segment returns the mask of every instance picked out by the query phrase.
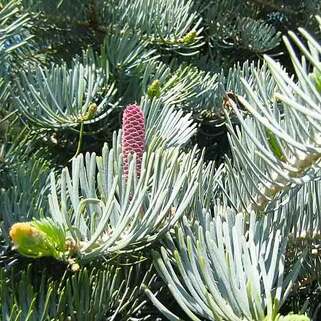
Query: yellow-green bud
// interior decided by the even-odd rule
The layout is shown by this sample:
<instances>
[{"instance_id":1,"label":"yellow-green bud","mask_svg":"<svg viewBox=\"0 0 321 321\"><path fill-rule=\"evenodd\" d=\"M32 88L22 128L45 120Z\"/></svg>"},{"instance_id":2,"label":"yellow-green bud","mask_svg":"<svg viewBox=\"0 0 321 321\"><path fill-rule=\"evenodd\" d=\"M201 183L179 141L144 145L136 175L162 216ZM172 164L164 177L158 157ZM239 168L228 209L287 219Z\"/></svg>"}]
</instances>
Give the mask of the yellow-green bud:
<instances>
[{"instance_id":1,"label":"yellow-green bud","mask_svg":"<svg viewBox=\"0 0 321 321\"><path fill-rule=\"evenodd\" d=\"M21 254L25 256L36 258L41 257L48 256L52 255L47 243L46 235L35 227L29 222L25 222L23 223L17 223L12 226L9 233L14 245L14 249L15 249Z\"/></svg>"},{"instance_id":2,"label":"yellow-green bud","mask_svg":"<svg viewBox=\"0 0 321 321\"><path fill-rule=\"evenodd\" d=\"M13 243L13 248L18 251L21 255L33 258L48 257L52 257L59 260L63 260L68 257L77 253L77 248L71 248L71 241L67 242L65 231L63 227L48 219L43 219L30 222L15 223L9 231L9 235Z\"/></svg>"},{"instance_id":3,"label":"yellow-green bud","mask_svg":"<svg viewBox=\"0 0 321 321\"><path fill-rule=\"evenodd\" d=\"M186 45L190 44L194 42L197 36L197 35L196 31L191 31L188 33L180 39L180 42Z\"/></svg>"},{"instance_id":4,"label":"yellow-green bud","mask_svg":"<svg viewBox=\"0 0 321 321\"><path fill-rule=\"evenodd\" d=\"M154 80L149 87L148 86L147 93L148 97L152 99L154 97L155 97L159 98L161 93L160 90L160 81L158 80Z\"/></svg>"},{"instance_id":5,"label":"yellow-green bud","mask_svg":"<svg viewBox=\"0 0 321 321\"><path fill-rule=\"evenodd\" d=\"M83 121L87 121L93 118L95 115L97 111L97 105L94 103L93 103L89 105L88 109L82 118Z\"/></svg>"}]
</instances>

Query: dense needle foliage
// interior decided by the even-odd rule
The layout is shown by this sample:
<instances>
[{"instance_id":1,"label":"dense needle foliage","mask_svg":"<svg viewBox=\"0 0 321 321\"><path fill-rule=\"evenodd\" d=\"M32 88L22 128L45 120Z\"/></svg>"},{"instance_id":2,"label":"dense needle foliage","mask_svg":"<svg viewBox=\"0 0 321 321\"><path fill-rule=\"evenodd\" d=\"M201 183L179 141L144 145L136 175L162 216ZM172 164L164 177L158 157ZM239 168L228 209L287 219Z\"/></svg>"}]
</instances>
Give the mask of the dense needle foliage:
<instances>
[{"instance_id":1,"label":"dense needle foliage","mask_svg":"<svg viewBox=\"0 0 321 321\"><path fill-rule=\"evenodd\" d=\"M321 0L221 0L0 0L0 321L131 321L155 320L186 321L317 321L321 319L321 277L320 273L321 207L320 163L321 155Z\"/></svg>"}]
</instances>

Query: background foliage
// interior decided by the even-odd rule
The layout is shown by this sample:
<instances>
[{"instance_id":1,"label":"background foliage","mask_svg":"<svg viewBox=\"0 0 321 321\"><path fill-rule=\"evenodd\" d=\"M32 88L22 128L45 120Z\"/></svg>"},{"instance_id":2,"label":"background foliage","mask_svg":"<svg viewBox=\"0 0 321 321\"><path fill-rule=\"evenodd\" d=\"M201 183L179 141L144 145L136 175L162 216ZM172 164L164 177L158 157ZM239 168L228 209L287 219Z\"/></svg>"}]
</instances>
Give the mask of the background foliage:
<instances>
[{"instance_id":1,"label":"background foliage","mask_svg":"<svg viewBox=\"0 0 321 321\"><path fill-rule=\"evenodd\" d=\"M162 0L0 0L0 11L0 292L1 320L208 320L320 320L320 188L319 184L321 79L320 56L320 24L321 2L314 0L270 1ZM13 223L33 221L55 237L59 230L63 242L73 240L60 256L35 260L23 257L12 248L9 232ZM121 120L123 108L130 103L137 103L145 113L146 147L142 177L137 177L133 157L128 182L122 178ZM72 246L77 255L67 258Z\"/></svg>"}]
</instances>

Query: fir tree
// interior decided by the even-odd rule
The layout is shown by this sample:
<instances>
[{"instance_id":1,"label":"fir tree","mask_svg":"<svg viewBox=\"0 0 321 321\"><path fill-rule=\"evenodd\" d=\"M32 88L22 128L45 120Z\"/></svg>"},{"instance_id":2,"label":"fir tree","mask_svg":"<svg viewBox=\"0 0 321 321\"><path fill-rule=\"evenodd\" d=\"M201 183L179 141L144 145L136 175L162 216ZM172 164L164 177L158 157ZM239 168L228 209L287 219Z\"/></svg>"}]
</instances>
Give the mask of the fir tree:
<instances>
[{"instance_id":1,"label":"fir tree","mask_svg":"<svg viewBox=\"0 0 321 321\"><path fill-rule=\"evenodd\" d=\"M0 8L0 320L9 321L70 320L79 321L128 320L303 321L320 319L320 190L321 126L320 1L148 0L1 0Z\"/></svg>"}]
</instances>

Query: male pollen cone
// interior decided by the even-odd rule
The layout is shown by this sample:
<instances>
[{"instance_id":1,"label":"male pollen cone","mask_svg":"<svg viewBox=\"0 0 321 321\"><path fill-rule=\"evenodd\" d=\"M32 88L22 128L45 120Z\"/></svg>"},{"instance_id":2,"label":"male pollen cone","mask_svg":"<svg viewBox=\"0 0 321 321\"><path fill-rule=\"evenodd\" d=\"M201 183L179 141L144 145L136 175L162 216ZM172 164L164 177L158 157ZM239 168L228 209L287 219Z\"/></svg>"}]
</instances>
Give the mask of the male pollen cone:
<instances>
[{"instance_id":1,"label":"male pollen cone","mask_svg":"<svg viewBox=\"0 0 321 321\"><path fill-rule=\"evenodd\" d=\"M128 155L136 153L136 173L139 178L140 175L142 159L144 151L145 143L145 133L144 114L141 108L137 104L133 104L127 106L124 111L123 115L122 128L122 142L123 164L124 175L126 179L128 176Z\"/></svg>"}]
</instances>

